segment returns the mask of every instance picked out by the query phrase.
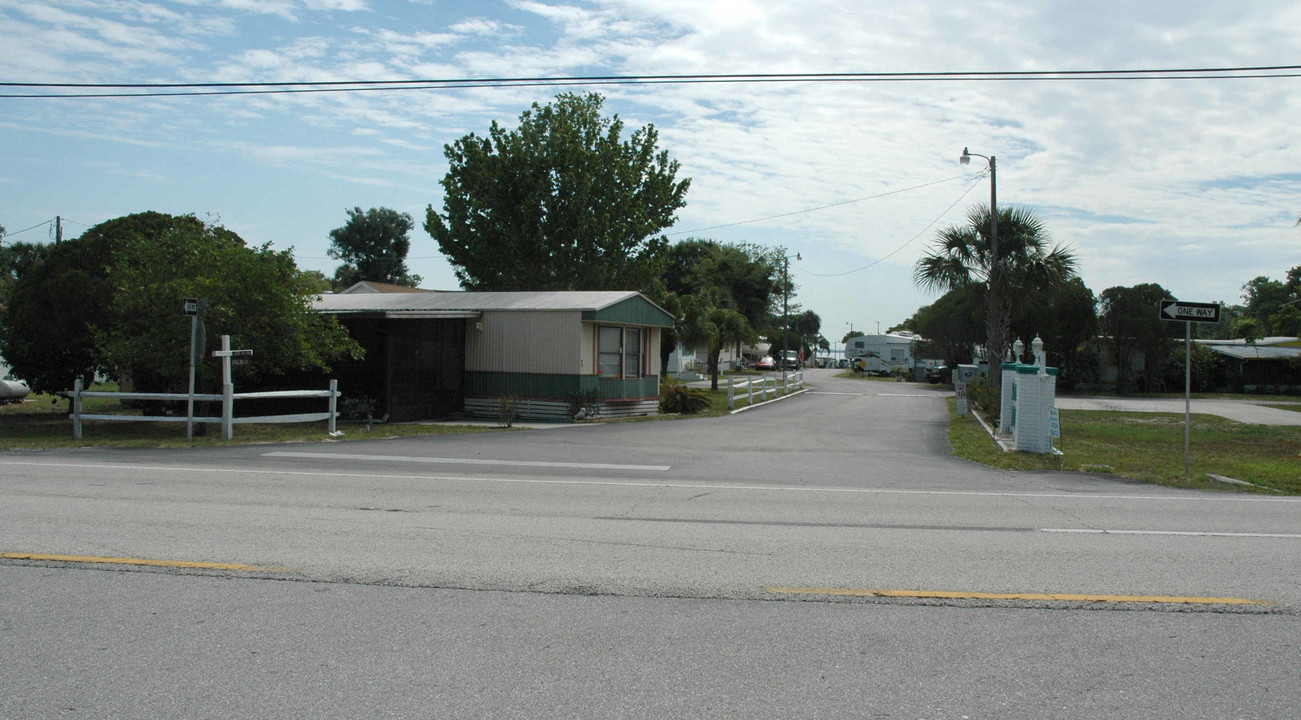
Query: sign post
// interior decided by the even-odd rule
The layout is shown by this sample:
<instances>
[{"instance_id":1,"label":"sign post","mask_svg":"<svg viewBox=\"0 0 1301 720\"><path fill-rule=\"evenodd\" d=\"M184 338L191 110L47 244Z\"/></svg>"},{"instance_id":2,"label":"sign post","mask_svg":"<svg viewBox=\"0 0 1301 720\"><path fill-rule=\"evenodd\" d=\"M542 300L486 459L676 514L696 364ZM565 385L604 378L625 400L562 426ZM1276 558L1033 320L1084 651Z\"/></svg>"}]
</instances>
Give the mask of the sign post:
<instances>
[{"instance_id":1,"label":"sign post","mask_svg":"<svg viewBox=\"0 0 1301 720\"><path fill-rule=\"evenodd\" d=\"M189 369L189 379L187 407L187 442L191 442L193 438L194 398L195 390L196 366L201 359L206 341L206 335L202 319L208 307L208 298L184 298L183 303L183 313L192 319L191 345Z\"/></svg>"},{"instance_id":2,"label":"sign post","mask_svg":"<svg viewBox=\"0 0 1301 720\"><path fill-rule=\"evenodd\" d=\"M1185 480L1190 477L1190 426L1191 404L1191 326L1192 322L1217 324L1220 319L1220 305L1216 303L1199 303L1165 300L1160 303L1160 319L1170 321L1183 321L1185 325L1185 434L1184 441Z\"/></svg>"},{"instance_id":3,"label":"sign post","mask_svg":"<svg viewBox=\"0 0 1301 720\"><path fill-rule=\"evenodd\" d=\"M223 398L222 431L224 440L231 440L233 436L233 387L231 370L233 357L245 358L253 356L253 351L249 349L232 350L230 346L230 335L221 335L221 349L212 351L212 356L221 358L223 371Z\"/></svg>"}]
</instances>

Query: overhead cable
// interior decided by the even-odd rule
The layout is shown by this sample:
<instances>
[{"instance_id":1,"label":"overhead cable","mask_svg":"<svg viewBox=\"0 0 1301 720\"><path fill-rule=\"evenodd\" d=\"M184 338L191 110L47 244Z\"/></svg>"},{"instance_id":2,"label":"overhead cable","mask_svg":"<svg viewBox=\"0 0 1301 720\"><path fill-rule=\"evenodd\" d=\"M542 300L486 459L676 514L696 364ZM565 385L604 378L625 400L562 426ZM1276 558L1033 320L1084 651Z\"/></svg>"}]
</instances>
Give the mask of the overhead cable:
<instances>
[{"instance_id":1,"label":"overhead cable","mask_svg":"<svg viewBox=\"0 0 1301 720\"><path fill-rule=\"evenodd\" d=\"M1272 65L1265 66L1091 70L899 72L823 73L682 74L678 75L597 75L593 76L303 81L168 83L88 83L0 82L0 88L9 88L48 91L0 94L0 98L96 98L201 96L212 95L324 93L411 90L431 90L588 85L633 85L734 83L922 82L1117 80L1221 80L1301 77L1301 65ZM85 92L47 92L56 90L79 90Z\"/></svg>"}]
</instances>

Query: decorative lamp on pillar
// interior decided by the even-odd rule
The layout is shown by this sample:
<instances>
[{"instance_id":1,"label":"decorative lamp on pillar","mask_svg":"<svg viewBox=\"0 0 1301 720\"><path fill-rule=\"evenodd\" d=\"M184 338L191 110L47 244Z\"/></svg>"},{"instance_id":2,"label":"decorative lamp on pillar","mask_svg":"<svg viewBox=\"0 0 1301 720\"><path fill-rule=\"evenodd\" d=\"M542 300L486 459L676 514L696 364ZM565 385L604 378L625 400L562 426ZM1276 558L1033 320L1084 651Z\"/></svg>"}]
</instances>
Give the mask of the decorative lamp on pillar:
<instances>
[{"instance_id":1,"label":"decorative lamp on pillar","mask_svg":"<svg viewBox=\"0 0 1301 720\"><path fill-rule=\"evenodd\" d=\"M1040 337L1036 336L1031 343L1032 352L1034 356L1036 365L1042 370L1046 368L1046 355L1044 351L1044 342Z\"/></svg>"},{"instance_id":2,"label":"decorative lamp on pillar","mask_svg":"<svg viewBox=\"0 0 1301 720\"><path fill-rule=\"evenodd\" d=\"M1018 337L1012 345L1013 351L1013 357L1012 361L1016 363L1020 363L1024 349L1024 343Z\"/></svg>"}]
</instances>

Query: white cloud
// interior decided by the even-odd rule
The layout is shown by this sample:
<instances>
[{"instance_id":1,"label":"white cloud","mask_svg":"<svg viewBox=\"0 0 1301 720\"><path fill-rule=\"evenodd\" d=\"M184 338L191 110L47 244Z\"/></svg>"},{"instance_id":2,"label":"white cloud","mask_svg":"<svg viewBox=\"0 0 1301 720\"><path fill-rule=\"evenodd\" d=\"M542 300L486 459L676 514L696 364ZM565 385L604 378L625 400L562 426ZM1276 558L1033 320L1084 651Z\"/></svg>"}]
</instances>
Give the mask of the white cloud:
<instances>
[{"instance_id":1,"label":"white cloud","mask_svg":"<svg viewBox=\"0 0 1301 720\"><path fill-rule=\"evenodd\" d=\"M1301 111L1293 80L1108 81L657 85L293 95L21 107L22 127L0 125L0 131L102 141L107 149L132 141L189 148L215 147L249 167L337 180L380 205L398 195L409 207L437 204L443 145L497 120L511 127L522 110L563 90L598 90L631 128L651 121L693 185L676 231L726 224L907 188L964 173L955 160L963 146L999 157L999 202L1041 209L1056 239L1072 244L1082 257L1085 280L1094 289L1154 280L1185 293L1232 299L1239 284L1259 274L1278 276L1298 262L1296 139L1294 121ZM999 2L883 4L820 0L802 2L663 0L510 0L505 4L365 3L346 0L250 0L146 2L142 0L0 0L0 75L25 79L261 81L635 74L1077 69L1279 64L1301 56L1301 6L1282 0L1252 2L1036 4ZM781 243L805 253L798 273L844 271L903 248L886 263L845 280L903 278L934 235L931 224L971 183L956 182L703 234L721 239ZM805 287L807 304L833 321L819 304L887 306L832 281ZM969 205L989 198L984 180L940 221L960 222Z\"/></svg>"}]
</instances>

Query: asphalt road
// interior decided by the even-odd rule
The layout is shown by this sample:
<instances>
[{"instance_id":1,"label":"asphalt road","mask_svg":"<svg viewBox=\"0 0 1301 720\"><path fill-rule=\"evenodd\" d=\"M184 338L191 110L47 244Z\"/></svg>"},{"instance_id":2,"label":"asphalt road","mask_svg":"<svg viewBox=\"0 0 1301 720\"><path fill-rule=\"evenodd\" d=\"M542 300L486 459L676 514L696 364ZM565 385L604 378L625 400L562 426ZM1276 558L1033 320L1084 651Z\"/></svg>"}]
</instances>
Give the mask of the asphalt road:
<instances>
[{"instance_id":1,"label":"asphalt road","mask_svg":"<svg viewBox=\"0 0 1301 720\"><path fill-rule=\"evenodd\" d=\"M887 717L1285 717L1301 704L1301 503L1295 498L1170 490L1091 474L996 472L947 455L943 395L929 386L839 379L812 370L810 393L725 418L569 427L488 435L193 450L9 452L0 459L0 626L0 716L175 717L178 702L211 717L354 715L540 717L692 716L799 717L854 714ZM243 568L130 566L66 561L62 556L242 564Z\"/></svg>"}]
</instances>

